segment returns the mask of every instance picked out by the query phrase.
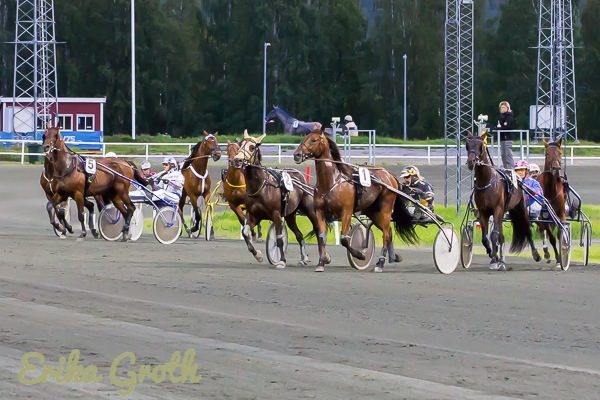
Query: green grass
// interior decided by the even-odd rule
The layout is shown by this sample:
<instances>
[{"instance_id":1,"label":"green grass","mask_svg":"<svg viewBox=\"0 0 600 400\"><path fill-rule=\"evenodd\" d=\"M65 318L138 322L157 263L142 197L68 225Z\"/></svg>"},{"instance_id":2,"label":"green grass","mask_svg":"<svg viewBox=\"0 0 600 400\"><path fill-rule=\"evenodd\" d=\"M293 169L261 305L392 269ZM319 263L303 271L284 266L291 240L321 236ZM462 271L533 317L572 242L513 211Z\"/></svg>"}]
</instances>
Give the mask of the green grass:
<instances>
[{"instance_id":1,"label":"green grass","mask_svg":"<svg viewBox=\"0 0 600 400\"><path fill-rule=\"evenodd\" d=\"M232 212L223 208L219 207L215 213L214 220L215 235L219 238L240 239L240 226L238 220ZM439 230L434 225L425 228L420 226L416 228L420 241L417 247L430 248ZM435 212L454 225L455 230L459 233L460 225L464 215L464 209L457 215L453 207L446 208L438 206ZM590 219L593 227L592 235L593 239L600 239L600 206L584 206L583 209ZM571 226L572 234L572 259L581 261L583 249L579 246L580 225L572 222ZM600 263L600 247L593 243L590 249L590 263ZM310 223L306 217L298 216L299 229L306 235L311 229ZM475 252L485 254L481 243L481 234L478 228L475 234ZM505 242L510 243L512 235L512 230L509 223L504 223ZM381 233L377 228L373 228L378 247L382 244ZM263 235L266 239L267 230L270 225L270 221L262 221ZM536 244L541 252L541 238L535 229L534 234ZM333 244L335 239L334 234L331 230L328 234L328 244ZM395 245L400 248L408 246L396 238ZM292 233L288 230L290 243L296 243ZM306 242L316 244L316 238L310 238ZM529 250L522 252L523 257L529 257ZM147 228L150 226L147 220Z\"/></svg>"}]
</instances>

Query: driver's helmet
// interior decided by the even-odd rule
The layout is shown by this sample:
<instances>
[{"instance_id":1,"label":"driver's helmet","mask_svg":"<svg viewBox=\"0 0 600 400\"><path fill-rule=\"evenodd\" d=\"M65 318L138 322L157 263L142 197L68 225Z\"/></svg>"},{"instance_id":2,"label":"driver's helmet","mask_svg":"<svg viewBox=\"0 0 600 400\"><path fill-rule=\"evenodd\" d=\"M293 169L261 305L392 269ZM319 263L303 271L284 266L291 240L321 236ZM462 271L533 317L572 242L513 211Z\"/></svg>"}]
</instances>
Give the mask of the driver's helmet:
<instances>
[{"instance_id":1,"label":"driver's helmet","mask_svg":"<svg viewBox=\"0 0 600 400\"><path fill-rule=\"evenodd\" d=\"M116 153L111 151L111 152L106 153L105 156L106 157L116 158L117 156L117 154Z\"/></svg>"},{"instance_id":2,"label":"driver's helmet","mask_svg":"<svg viewBox=\"0 0 600 400\"><path fill-rule=\"evenodd\" d=\"M519 160L515 165L514 169L515 171L519 170L523 170L523 169L527 170L529 167L529 162L526 160Z\"/></svg>"},{"instance_id":3,"label":"driver's helmet","mask_svg":"<svg viewBox=\"0 0 600 400\"><path fill-rule=\"evenodd\" d=\"M150 169L151 167L151 163L147 160L145 160L141 165L141 169L146 170L146 169Z\"/></svg>"},{"instance_id":4,"label":"driver's helmet","mask_svg":"<svg viewBox=\"0 0 600 400\"><path fill-rule=\"evenodd\" d=\"M420 173L417 167L413 166L406 166L401 172L400 177L403 178L409 176L413 176L420 177Z\"/></svg>"},{"instance_id":5,"label":"driver's helmet","mask_svg":"<svg viewBox=\"0 0 600 400\"><path fill-rule=\"evenodd\" d=\"M541 171L540 166L534 163L530 163L529 165L529 169L530 173L535 173L539 174Z\"/></svg>"},{"instance_id":6,"label":"driver's helmet","mask_svg":"<svg viewBox=\"0 0 600 400\"><path fill-rule=\"evenodd\" d=\"M174 158L170 158L168 162L171 169L179 170L179 165L176 159Z\"/></svg>"}]
</instances>

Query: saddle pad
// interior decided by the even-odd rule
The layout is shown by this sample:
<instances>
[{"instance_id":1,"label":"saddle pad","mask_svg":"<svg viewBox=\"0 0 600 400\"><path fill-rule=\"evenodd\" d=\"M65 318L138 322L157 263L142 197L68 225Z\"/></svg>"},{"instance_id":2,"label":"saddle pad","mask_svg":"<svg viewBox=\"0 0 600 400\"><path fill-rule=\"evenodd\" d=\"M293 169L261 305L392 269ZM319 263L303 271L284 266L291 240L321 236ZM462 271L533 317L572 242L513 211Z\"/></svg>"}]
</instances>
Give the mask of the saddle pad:
<instances>
[{"instance_id":1,"label":"saddle pad","mask_svg":"<svg viewBox=\"0 0 600 400\"><path fill-rule=\"evenodd\" d=\"M359 179L360 183L363 187L370 187L371 185L371 180L370 173L368 169L363 167L359 167L358 170Z\"/></svg>"},{"instance_id":2,"label":"saddle pad","mask_svg":"<svg viewBox=\"0 0 600 400\"><path fill-rule=\"evenodd\" d=\"M292 192L294 189L292 179L289 174L285 171L283 171L282 174L282 178L284 186L289 192Z\"/></svg>"},{"instance_id":3,"label":"saddle pad","mask_svg":"<svg viewBox=\"0 0 600 400\"><path fill-rule=\"evenodd\" d=\"M96 173L96 160L92 158L86 158L85 163L85 170L87 173L92 175Z\"/></svg>"}]
</instances>

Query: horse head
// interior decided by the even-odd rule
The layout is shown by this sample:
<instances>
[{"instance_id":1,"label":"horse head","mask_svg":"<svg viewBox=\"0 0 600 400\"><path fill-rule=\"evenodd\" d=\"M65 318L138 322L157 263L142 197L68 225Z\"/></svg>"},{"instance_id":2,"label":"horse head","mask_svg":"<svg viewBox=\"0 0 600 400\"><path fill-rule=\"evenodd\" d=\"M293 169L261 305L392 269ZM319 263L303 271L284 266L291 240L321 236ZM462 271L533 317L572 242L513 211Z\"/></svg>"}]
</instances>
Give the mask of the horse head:
<instances>
[{"instance_id":1,"label":"horse head","mask_svg":"<svg viewBox=\"0 0 600 400\"><path fill-rule=\"evenodd\" d=\"M327 148L327 139L321 125L320 126L315 125L312 131L305 136L303 140L294 152L294 161L299 164L308 159L314 158L317 159L321 157Z\"/></svg>"},{"instance_id":2,"label":"horse head","mask_svg":"<svg viewBox=\"0 0 600 400\"><path fill-rule=\"evenodd\" d=\"M46 129L42 137L42 144L44 152L49 161L53 161L55 151L59 150L63 150L64 146L63 140L60 134L60 128L57 126L52 126L49 124Z\"/></svg>"},{"instance_id":3,"label":"horse head","mask_svg":"<svg viewBox=\"0 0 600 400\"><path fill-rule=\"evenodd\" d=\"M282 117L280 114L280 109L277 105L273 105L273 109L265 116L265 122L270 123L274 122L274 119L276 118L280 119L283 123L286 120L281 119Z\"/></svg>"},{"instance_id":4,"label":"horse head","mask_svg":"<svg viewBox=\"0 0 600 400\"><path fill-rule=\"evenodd\" d=\"M235 142L231 142L230 140L227 140L227 153L228 161L229 165L232 165L234 159L240 148L240 142L236 140Z\"/></svg>"},{"instance_id":5,"label":"horse head","mask_svg":"<svg viewBox=\"0 0 600 400\"><path fill-rule=\"evenodd\" d=\"M203 151L202 152L203 155L210 155L214 161L218 161L221 156L221 150L218 143L217 139L218 131L213 134L203 130L204 138L201 146Z\"/></svg>"},{"instance_id":6,"label":"horse head","mask_svg":"<svg viewBox=\"0 0 600 400\"><path fill-rule=\"evenodd\" d=\"M466 146L467 154L467 163L468 169L472 171L475 165L478 163L484 162L486 154L485 155L487 134L485 133L481 136L473 136L470 132L467 137Z\"/></svg>"},{"instance_id":7,"label":"horse head","mask_svg":"<svg viewBox=\"0 0 600 400\"><path fill-rule=\"evenodd\" d=\"M561 166L562 148L561 150L562 141L562 137L557 140L553 142L547 142L544 138L545 154L545 166L544 168L545 172L550 172L557 177L560 174Z\"/></svg>"},{"instance_id":8,"label":"horse head","mask_svg":"<svg viewBox=\"0 0 600 400\"><path fill-rule=\"evenodd\" d=\"M232 166L236 168L242 168L246 164L256 165L260 164L261 158L259 147L262 141L266 136L266 134L264 134L255 138L248 134L247 129L244 132L244 137L240 144L239 148L233 159L233 163Z\"/></svg>"}]
</instances>

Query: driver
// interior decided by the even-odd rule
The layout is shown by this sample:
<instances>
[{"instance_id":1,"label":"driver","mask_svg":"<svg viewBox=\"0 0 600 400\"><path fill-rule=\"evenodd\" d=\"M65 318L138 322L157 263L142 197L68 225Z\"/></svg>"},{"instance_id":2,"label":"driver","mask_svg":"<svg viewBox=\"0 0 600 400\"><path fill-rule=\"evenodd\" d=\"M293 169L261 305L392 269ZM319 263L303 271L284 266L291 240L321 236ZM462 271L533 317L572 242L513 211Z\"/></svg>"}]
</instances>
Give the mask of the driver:
<instances>
[{"instance_id":1,"label":"driver","mask_svg":"<svg viewBox=\"0 0 600 400\"><path fill-rule=\"evenodd\" d=\"M160 199L171 202L179 202L182 192L185 180L179 169L179 166L175 158L165 158L163 161L163 172L155 176L161 179L158 183L159 189L154 192L154 195Z\"/></svg>"},{"instance_id":2,"label":"driver","mask_svg":"<svg viewBox=\"0 0 600 400\"><path fill-rule=\"evenodd\" d=\"M432 186L421 176L417 167L413 166L407 166L401 171L400 178L403 191L407 192L411 197L425 206L432 212L434 212L434 199L435 195ZM427 219L427 216L419 212L415 211L414 215L415 219ZM409 207L410 210L413 207Z\"/></svg>"}]
</instances>

